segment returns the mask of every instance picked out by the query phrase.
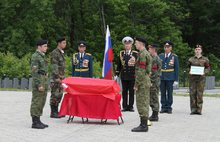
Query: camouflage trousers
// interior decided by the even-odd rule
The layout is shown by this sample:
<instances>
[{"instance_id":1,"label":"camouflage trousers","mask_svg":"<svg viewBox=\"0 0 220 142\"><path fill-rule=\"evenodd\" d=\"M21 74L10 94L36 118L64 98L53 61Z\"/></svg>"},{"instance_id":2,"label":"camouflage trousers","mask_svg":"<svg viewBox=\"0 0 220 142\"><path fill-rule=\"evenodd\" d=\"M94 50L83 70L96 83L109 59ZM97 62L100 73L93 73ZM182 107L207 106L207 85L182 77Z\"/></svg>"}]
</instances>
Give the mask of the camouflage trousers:
<instances>
[{"instance_id":1,"label":"camouflage trousers","mask_svg":"<svg viewBox=\"0 0 220 142\"><path fill-rule=\"evenodd\" d=\"M149 101L150 93L150 79L147 75L145 82L141 82L143 83L138 86L138 90L136 92L136 103L138 112L140 117L148 117L149 115L149 105L150 99Z\"/></svg>"},{"instance_id":2,"label":"camouflage trousers","mask_svg":"<svg viewBox=\"0 0 220 142\"><path fill-rule=\"evenodd\" d=\"M152 83L152 86L150 88L150 107L152 108L152 112L153 111L159 112L159 83Z\"/></svg>"},{"instance_id":3,"label":"camouflage trousers","mask_svg":"<svg viewBox=\"0 0 220 142\"><path fill-rule=\"evenodd\" d=\"M61 84L62 83L56 82L51 82L50 86L51 88L50 104L50 105L54 106L58 106L62 98L63 94L63 88Z\"/></svg>"},{"instance_id":4,"label":"camouflage trousers","mask_svg":"<svg viewBox=\"0 0 220 142\"><path fill-rule=\"evenodd\" d=\"M191 112L200 112L201 114L203 102L203 95L205 84L205 77L203 76L190 76L190 103Z\"/></svg>"},{"instance_id":5,"label":"camouflage trousers","mask_svg":"<svg viewBox=\"0 0 220 142\"><path fill-rule=\"evenodd\" d=\"M42 116L44 105L45 107L45 104L47 96L47 89L44 90L46 91L39 91L35 89L32 92L32 98L30 112L32 117L35 116L39 117Z\"/></svg>"}]
</instances>

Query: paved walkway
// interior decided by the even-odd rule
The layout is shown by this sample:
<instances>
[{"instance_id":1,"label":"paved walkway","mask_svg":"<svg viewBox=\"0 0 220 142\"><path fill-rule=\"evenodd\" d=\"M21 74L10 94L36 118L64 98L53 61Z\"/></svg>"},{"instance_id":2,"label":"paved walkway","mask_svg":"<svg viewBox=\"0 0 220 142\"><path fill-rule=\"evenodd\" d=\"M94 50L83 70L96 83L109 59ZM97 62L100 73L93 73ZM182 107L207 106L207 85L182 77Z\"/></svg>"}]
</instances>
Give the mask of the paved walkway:
<instances>
[{"instance_id":1,"label":"paved walkway","mask_svg":"<svg viewBox=\"0 0 220 142\"><path fill-rule=\"evenodd\" d=\"M194 116L189 115L189 97L177 96L174 97L173 114L160 114L160 121L153 124L147 133L132 133L130 130L139 124L139 119L136 111L134 112L126 112L122 114L125 122L123 125L117 125L116 121L110 121L106 124L100 124L100 120L93 119L87 124L82 124L80 118L75 119L73 123L67 124L66 122L67 118L57 119L53 119L49 118L49 113L50 113L48 101L49 101L49 92L48 95L47 104L46 104L43 117L41 118L43 122L49 124L49 128L42 130L31 129L31 119L29 112L31 97L31 92L0 91L0 106L1 110L0 115L0 142L220 142L220 134L219 136L220 128L220 98L210 97L204 97L204 104L203 115L201 116L194 115Z\"/></svg>"}]
</instances>

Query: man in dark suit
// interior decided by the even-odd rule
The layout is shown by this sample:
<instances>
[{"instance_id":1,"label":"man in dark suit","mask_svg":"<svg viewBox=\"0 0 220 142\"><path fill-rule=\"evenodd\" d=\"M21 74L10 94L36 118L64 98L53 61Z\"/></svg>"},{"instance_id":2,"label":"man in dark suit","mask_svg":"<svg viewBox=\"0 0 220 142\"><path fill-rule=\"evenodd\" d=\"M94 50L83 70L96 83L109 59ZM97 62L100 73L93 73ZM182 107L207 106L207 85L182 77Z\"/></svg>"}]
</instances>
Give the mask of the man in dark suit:
<instances>
[{"instance_id":1,"label":"man in dark suit","mask_svg":"<svg viewBox=\"0 0 220 142\"><path fill-rule=\"evenodd\" d=\"M92 55L90 53L86 53L85 51L87 46L85 42L86 41L80 41L78 44L78 48L79 52L73 54L72 63L72 76L81 77L88 77L92 78L93 76L93 62Z\"/></svg>"},{"instance_id":2,"label":"man in dark suit","mask_svg":"<svg viewBox=\"0 0 220 142\"><path fill-rule=\"evenodd\" d=\"M127 36L122 39L122 43L123 43L125 49L121 51L120 52L120 53L117 64L116 75L118 76L120 75L122 83L122 90L123 88L122 95L122 104L123 110L121 111L129 111L133 112L134 111L133 107L134 101L134 92L135 74L135 63L137 58L137 54L138 52L134 50L132 50L132 46L133 42L134 42L132 38ZM128 98L128 94L129 96L129 101Z\"/></svg>"},{"instance_id":3,"label":"man in dark suit","mask_svg":"<svg viewBox=\"0 0 220 142\"><path fill-rule=\"evenodd\" d=\"M164 44L164 49L165 53L160 54L159 56L162 61L161 78L160 90L161 92L161 109L160 113L167 113L171 114L172 113L173 95L173 85L175 80L175 84L178 84L178 75L179 65L178 56L175 54L170 51L172 51L173 43L169 41L166 41Z\"/></svg>"}]
</instances>

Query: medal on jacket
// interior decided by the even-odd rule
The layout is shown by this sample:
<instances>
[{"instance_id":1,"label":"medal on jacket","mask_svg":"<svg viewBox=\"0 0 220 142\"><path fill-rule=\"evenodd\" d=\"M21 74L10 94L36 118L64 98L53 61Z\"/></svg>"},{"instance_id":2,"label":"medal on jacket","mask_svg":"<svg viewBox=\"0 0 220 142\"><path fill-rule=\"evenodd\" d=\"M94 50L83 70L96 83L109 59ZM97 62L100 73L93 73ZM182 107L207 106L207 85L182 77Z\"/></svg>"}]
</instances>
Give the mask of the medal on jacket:
<instances>
[{"instance_id":1,"label":"medal on jacket","mask_svg":"<svg viewBox=\"0 0 220 142\"><path fill-rule=\"evenodd\" d=\"M128 62L128 66L134 66L136 61L135 57L131 55L129 56L131 57Z\"/></svg>"},{"instance_id":2,"label":"medal on jacket","mask_svg":"<svg viewBox=\"0 0 220 142\"><path fill-rule=\"evenodd\" d=\"M73 57L73 64L76 65L80 62L79 61L75 56L74 54Z\"/></svg>"},{"instance_id":3,"label":"medal on jacket","mask_svg":"<svg viewBox=\"0 0 220 142\"><path fill-rule=\"evenodd\" d=\"M82 66L84 67L88 67L89 60L85 59L84 58Z\"/></svg>"},{"instance_id":4,"label":"medal on jacket","mask_svg":"<svg viewBox=\"0 0 220 142\"><path fill-rule=\"evenodd\" d=\"M169 61L169 65L172 66L174 65L174 56L171 57L173 58Z\"/></svg>"}]
</instances>

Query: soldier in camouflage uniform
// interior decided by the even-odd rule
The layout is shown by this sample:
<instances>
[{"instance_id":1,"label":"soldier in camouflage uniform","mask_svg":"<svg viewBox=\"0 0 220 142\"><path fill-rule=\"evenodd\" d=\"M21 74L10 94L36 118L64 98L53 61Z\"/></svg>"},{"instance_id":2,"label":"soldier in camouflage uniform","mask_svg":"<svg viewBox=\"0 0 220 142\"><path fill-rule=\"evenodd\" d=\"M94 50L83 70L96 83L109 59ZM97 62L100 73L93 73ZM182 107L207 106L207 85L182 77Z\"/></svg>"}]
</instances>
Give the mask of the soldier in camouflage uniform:
<instances>
[{"instance_id":1,"label":"soldier in camouflage uniform","mask_svg":"<svg viewBox=\"0 0 220 142\"><path fill-rule=\"evenodd\" d=\"M141 122L139 126L130 130L133 132L147 132L148 130L148 121L149 109L150 85L150 79L149 75L151 71L151 65L152 59L148 51L147 51L145 47L147 43L145 39L137 37L135 41L135 45L137 50L139 50L139 51L135 68L135 75L136 75L135 79L135 83L134 88L136 92L136 103Z\"/></svg>"},{"instance_id":2,"label":"soldier in camouflage uniform","mask_svg":"<svg viewBox=\"0 0 220 142\"><path fill-rule=\"evenodd\" d=\"M159 96L158 98L159 93L160 79L161 67L162 65L161 60L157 54L157 45L153 44L151 45L149 45L149 51L151 55L152 59L152 63L151 76L150 75L151 80L150 95L150 105L152 109L153 113L152 114L149 118L150 121L158 121L159 119L158 115L159 109Z\"/></svg>"},{"instance_id":3,"label":"soldier in camouflage uniform","mask_svg":"<svg viewBox=\"0 0 220 142\"><path fill-rule=\"evenodd\" d=\"M190 101L191 115L196 114L200 115L202 114L203 96L204 89L205 85L205 75L210 71L210 67L208 58L202 56L202 46L200 45L196 45L195 50L195 56L191 57L188 61L188 63L189 67L193 66L204 67L204 73L203 75L199 75L191 74L191 72L189 78L190 84Z\"/></svg>"},{"instance_id":4,"label":"soldier in camouflage uniform","mask_svg":"<svg viewBox=\"0 0 220 142\"><path fill-rule=\"evenodd\" d=\"M51 95L50 99L51 113L50 117L53 118L60 118L62 117L58 115L58 110L59 104L62 98L63 94L63 89L61 83L61 82L64 78L65 63L64 52L63 50L66 46L66 41L65 37L61 37L57 39L57 48L52 51L51 56L52 73L51 78Z\"/></svg>"},{"instance_id":5,"label":"soldier in camouflage uniform","mask_svg":"<svg viewBox=\"0 0 220 142\"><path fill-rule=\"evenodd\" d=\"M41 129L48 127L48 125L41 122L40 117L42 115L44 106L46 101L48 86L48 67L47 62L45 58L45 54L47 50L47 40L38 40L37 43L37 48L36 52L32 55L31 60L31 74L33 79L32 86L32 99L30 111L32 118L32 128Z\"/></svg>"}]
</instances>

